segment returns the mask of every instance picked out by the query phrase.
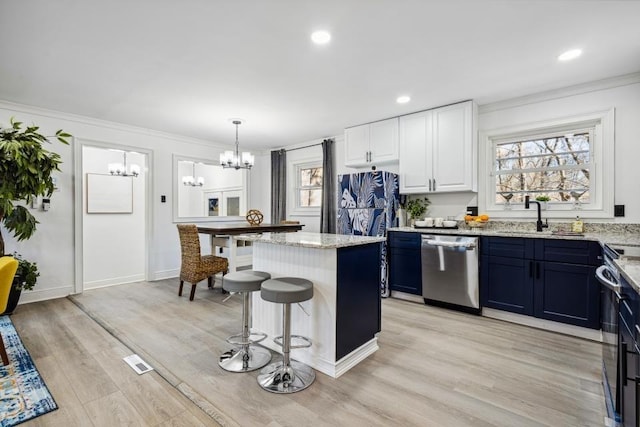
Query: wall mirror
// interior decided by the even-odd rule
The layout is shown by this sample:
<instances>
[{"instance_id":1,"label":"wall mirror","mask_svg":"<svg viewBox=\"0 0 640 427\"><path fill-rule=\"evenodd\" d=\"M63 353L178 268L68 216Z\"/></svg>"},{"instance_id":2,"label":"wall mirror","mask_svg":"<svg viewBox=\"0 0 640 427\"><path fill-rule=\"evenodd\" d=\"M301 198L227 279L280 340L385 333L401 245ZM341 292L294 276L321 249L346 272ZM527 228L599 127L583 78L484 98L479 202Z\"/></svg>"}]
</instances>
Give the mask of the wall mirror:
<instances>
[{"instance_id":1,"label":"wall mirror","mask_svg":"<svg viewBox=\"0 0 640 427\"><path fill-rule=\"evenodd\" d=\"M175 222L233 221L245 220L248 197L248 174L246 170L225 169L212 160L185 157L173 155L173 210Z\"/></svg>"}]
</instances>

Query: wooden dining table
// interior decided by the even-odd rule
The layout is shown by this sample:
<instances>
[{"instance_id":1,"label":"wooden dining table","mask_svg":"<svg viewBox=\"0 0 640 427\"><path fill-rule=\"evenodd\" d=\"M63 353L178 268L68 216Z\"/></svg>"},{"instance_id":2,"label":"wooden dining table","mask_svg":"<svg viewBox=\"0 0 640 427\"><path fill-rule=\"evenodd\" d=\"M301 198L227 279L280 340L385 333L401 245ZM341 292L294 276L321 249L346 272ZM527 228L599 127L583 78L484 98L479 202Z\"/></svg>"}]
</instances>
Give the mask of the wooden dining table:
<instances>
[{"instance_id":1,"label":"wooden dining table","mask_svg":"<svg viewBox=\"0 0 640 427\"><path fill-rule=\"evenodd\" d=\"M275 232L277 233L284 232L296 232L302 230L303 224L269 224L251 225L246 222L213 222L209 223L201 223L197 225L198 233L210 235L211 253L215 254L216 247L223 246L229 249L228 257L229 267L229 272L235 272L237 268L237 264L236 260L237 254L237 241L233 236L244 234Z\"/></svg>"}]
</instances>

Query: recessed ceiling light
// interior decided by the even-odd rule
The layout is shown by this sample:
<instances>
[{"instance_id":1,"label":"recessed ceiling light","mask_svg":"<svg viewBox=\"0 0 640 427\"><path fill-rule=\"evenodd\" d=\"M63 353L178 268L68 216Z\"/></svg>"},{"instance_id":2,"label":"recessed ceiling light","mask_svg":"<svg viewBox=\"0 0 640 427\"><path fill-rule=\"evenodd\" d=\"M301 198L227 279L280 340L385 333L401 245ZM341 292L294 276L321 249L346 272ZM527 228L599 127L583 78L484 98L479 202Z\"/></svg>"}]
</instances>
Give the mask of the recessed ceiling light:
<instances>
[{"instance_id":1,"label":"recessed ceiling light","mask_svg":"<svg viewBox=\"0 0 640 427\"><path fill-rule=\"evenodd\" d=\"M331 40L331 36L327 31L319 30L321 31L316 31L311 34L311 40L316 44L323 45L321 44L326 44Z\"/></svg>"},{"instance_id":2,"label":"recessed ceiling light","mask_svg":"<svg viewBox=\"0 0 640 427\"><path fill-rule=\"evenodd\" d=\"M399 96L396 100L397 103L402 104L407 103L409 102L411 98L410 97L405 95L406 96Z\"/></svg>"},{"instance_id":3,"label":"recessed ceiling light","mask_svg":"<svg viewBox=\"0 0 640 427\"><path fill-rule=\"evenodd\" d=\"M561 61L568 61L574 59L578 57L582 54L582 50L580 49L573 49L565 52L558 56L558 60Z\"/></svg>"}]
</instances>

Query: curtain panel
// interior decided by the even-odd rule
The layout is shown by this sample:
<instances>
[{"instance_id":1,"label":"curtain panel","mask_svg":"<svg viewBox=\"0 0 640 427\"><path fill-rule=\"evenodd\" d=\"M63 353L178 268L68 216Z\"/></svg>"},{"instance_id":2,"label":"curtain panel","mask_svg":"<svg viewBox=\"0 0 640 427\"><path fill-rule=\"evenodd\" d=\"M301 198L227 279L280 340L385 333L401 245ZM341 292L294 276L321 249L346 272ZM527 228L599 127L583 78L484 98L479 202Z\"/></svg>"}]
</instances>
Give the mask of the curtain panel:
<instances>
[{"instance_id":1,"label":"curtain panel","mask_svg":"<svg viewBox=\"0 0 640 427\"><path fill-rule=\"evenodd\" d=\"M334 148L334 139L326 139L322 142L323 162L323 172L322 193L320 223L320 231L323 233L336 233L337 200L336 189L336 182L337 178L334 165L335 161Z\"/></svg>"},{"instance_id":2,"label":"curtain panel","mask_svg":"<svg viewBox=\"0 0 640 427\"><path fill-rule=\"evenodd\" d=\"M282 148L281 150L271 151L271 222L274 224L279 224L282 220L286 219L286 151Z\"/></svg>"}]
</instances>

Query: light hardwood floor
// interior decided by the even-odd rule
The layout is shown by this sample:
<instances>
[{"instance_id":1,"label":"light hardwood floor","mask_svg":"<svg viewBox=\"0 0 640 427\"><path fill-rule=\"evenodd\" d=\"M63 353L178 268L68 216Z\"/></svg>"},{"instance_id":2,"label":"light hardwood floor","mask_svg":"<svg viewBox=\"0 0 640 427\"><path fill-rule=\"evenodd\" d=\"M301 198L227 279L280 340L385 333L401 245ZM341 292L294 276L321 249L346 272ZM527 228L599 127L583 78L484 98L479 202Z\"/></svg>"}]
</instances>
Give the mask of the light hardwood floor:
<instances>
[{"instance_id":1,"label":"light hardwood floor","mask_svg":"<svg viewBox=\"0 0 640 427\"><path fill-rule=\"evenodd\" d=\"M72 299L132 350L123 346L67 299L21 305L12 319L61 409L32 421L29 425L186 425L211 425L280 426L324 425L343 426L602 426L605 412L600 375L600 344L495 320L394 299L383 299L383 326L379 338L380 350L337 380L318 373L316 382L307 390L293 395L275 395L259 389L255 373L237 374L225 372L217 366L217 356L229 348L224 338L238 331L240 315L240 297L225 301L219 290L198 286L194 302L177 296L177 280L151 281L89 291ZM120 359L135 351L155 367L158 372L138 376ZM189 396L197 406L183 396Z\"/></svg>"}]
</instances>

